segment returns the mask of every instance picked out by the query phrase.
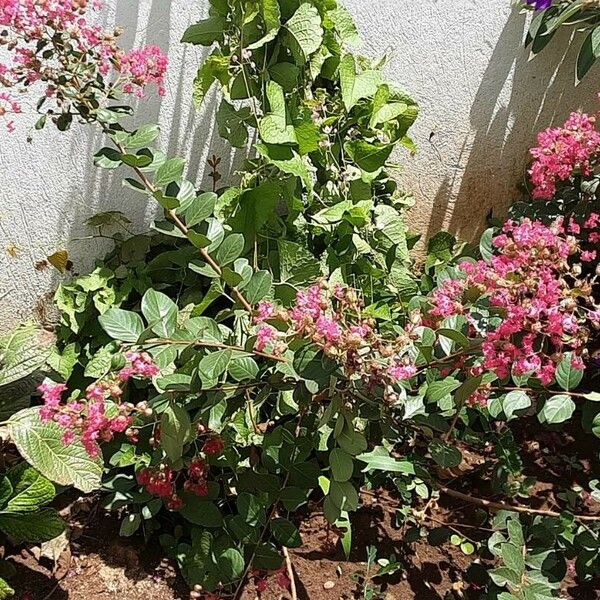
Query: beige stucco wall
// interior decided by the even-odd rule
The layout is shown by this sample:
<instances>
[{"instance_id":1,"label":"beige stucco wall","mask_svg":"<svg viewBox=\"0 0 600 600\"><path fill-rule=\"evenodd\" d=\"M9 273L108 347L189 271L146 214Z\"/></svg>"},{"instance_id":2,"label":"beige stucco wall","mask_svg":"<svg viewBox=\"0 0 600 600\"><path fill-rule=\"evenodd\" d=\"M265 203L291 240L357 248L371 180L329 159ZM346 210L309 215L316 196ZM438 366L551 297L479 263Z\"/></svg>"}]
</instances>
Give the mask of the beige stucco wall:
<instances>
[{"instance_id":1,"label":"beige stucco wall","mask_svg":"<svg viewBox=\"0 0 600 600\"><path fill-rule=\"evenodd\" d=\"M420 102L422 114L412 133L420 149L413 158L403 154L397 158L406 166L400 177L418 201L411 213L411 226L427 235L445 229L471 239L484 227L485 216L490 210L501 211L518 196L516 186L523 174L529 148L538 129L560 121L571 110L581 106L594 111L597 71L575 90L572 55L560 64L566 36L554 41L549 51L530 63L522 44L527 19L505 0L376 0L346 0L345 4L355 16L365 42L365 52L378 54L392 48L391 75ZM121 174L95 170L90 157L101 145L101 140L90 128L76 127L67 135L51 130L32 132L35 116L31 108L17 119L18 133L11 135L0 129L0 331L39 312L45 303L40 300L54 289L60 277L54 270L36 271L33 264L58 248L69 247L78 273L89 269L106 248L99 242L83 239L89 232L82 223L88 216L104 210L121 210L132 219L134 230L146 230L153 213L138 196L121 188ZM203 51L179 43L182 32L206 10L207 0L106 0L106 23L120 23L128 29L123 44L158 43L169 53L172 62L165 98L139 102L139 121L160 122L165 133L162 142L167 151L189 157L189 178L206 183L206 158L214 153L223 156L223 171L241 159L220 142L212 117L216 102L210 98L200 115L191 107L191 81Z\"/></svg>"}]
</instances>

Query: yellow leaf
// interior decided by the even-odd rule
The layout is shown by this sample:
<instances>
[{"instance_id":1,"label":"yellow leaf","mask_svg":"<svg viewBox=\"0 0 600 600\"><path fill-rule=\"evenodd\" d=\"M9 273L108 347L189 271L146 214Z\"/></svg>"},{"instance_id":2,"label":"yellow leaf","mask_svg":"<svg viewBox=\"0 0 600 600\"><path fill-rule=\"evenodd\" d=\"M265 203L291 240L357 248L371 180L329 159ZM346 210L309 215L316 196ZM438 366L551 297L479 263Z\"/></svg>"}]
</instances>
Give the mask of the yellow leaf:
<instances>
[{"instance_id":1,"label":"yellow leaf","mask_svg":"<svg viewBox=\"0 0 600 600\"><path fill-rule=\"evenodd\" d=\"M64 274L68 270L70 261L69 260L69 255L68 251L63 249L64 250L59 250L52 254L47 257L48 262L53 266L59 271Z\"/></svg>"}]
</instances>

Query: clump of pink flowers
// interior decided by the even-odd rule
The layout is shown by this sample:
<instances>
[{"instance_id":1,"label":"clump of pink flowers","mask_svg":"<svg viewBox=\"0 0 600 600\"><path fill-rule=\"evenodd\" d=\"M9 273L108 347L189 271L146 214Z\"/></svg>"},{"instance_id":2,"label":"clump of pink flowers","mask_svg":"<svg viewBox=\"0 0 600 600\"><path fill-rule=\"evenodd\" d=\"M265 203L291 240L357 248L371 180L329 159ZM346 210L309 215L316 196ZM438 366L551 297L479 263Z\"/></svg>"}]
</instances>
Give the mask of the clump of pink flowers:
<instances>
[{"instance_id":1,"label":"clump of pink flowers","mask_svg":"<svg viewBox=\"0 0 600 600\"><path fill-rule=\"evenodd\" d=\"M432 315L446 317L452 314L465 314L470 321L473 334L482 338L483 369L493 371L501 378L507 378L512 372L516 375L532 374L546 386L553 381L556 368L566 352L572 352L574 368L584 369L582 357L592 323L586 303L593 303L591 283L578 278L577 258L584 259L577 239L568 233L561 218L549 226L526 219L519 224L508 220L500 234L492 240L497 252L489 262L479 261L475 263L464 262L461 266L466 278L458 283L444 284L432 296ZM469 308L462 298L467 290L477 293L480 300L485 298L502 319L496 328L480 333L469 314Z\"/></svg>"},{"instance_id":2,"label":"clump of pink flowers","mask_svg":"<svg viewBox=\"0 0 600 600\"><path fill-rule=\"evenodd\" d=\"M555 195L558 182L567 180L577 173L586 176L590 175L600 148L600 133L596 129L596 117L574 111L562 127L554 127L546 129L538 134L538 146L529 151L535 159L529 171L533 185L533 197L539 199L550 199Z\"/></svg>"},{"instance_id":3,"label":"clump of pink flowers","mask_svg":"<svg viewBox=\"0 0 600 600\"><path fill-rule=\"evenodd\" d=\"M406 326L406 335L387 341L376 331L374 319L362 317L363 304L356 292L350 288L337 284L332 285L322 281L297 293L295 304L289 309L280 308L269 302L260 303L254 319L257 324L255 350L262 352L267 350L276 355L286 352L288 341L293 338L307 340L323 350L325 354L342 365L349 376L363 379L369 385L384 385L386 399L393 400L395 396L391 385L411 378L418 372L407 352L412 343L411 332L420 323L420 317ZM264 321L283 324L283 331Z\"/></svg>"},{"instance_id":4,"label":"clump of pink flowers","mask_svg":"<svg viewBox=\"0 0 600 600\"><path fill-rule=\"evenodd\" d=\"M6 92L0 92L0 118L3 118L7 119L6 126L9 133L13 133L15 129L14 121L9 119L11 114L18 114L22 112L22 108L19 102L18 102Z\"/></svg>"},{"instance_id":5,"label":"clump of pink flowers","mask_svg":"<svg viewBox=\"0 0 600 600\"><path fill-rule=\"evenodd\" d=\"M0 86L27 90L32 83L41 82L45 87L40 105L53 99L55 106L47 111L56 120L60 114L76 114L89 119L90 111L122 92L143 96L146 88L152 84L156 85L160 95L165 94L164 79L169 61L159 47L153 45L127 52L119 48L117 39L122 30L107 31L90 20L89 9L99 9L102 3L83 0L0 0L0 45L5 46L12 58L11 64L0 64Z\"/></svg>"},{"instance_id":6,"label":"clump of pink flowers","mask_svg":"<svg viewBox=\"0 0 600 600\"><path fill-rule=\"evenodd\" d=\"M135 376L145 378L152 377L158 373L158 368L146 353L128 353L127 357L130 363L119 372L116 377L99 381L89 386L85 392L85 397L72 399L63 403L63 395L67 390L67 385L46 381L38 387L44 401L44 406L40 408L40 418L45 422L53 421L63 428L63 443L68 446L76 439L80 439L90 456L94 457L99 455L99 442L111 441L116 433L128 433L133 440L137 433L131 428L134 413L145 415L153 414L144 401L136 405L120 402L123 391L121 384Z\"/></svg>"}]
</instances>

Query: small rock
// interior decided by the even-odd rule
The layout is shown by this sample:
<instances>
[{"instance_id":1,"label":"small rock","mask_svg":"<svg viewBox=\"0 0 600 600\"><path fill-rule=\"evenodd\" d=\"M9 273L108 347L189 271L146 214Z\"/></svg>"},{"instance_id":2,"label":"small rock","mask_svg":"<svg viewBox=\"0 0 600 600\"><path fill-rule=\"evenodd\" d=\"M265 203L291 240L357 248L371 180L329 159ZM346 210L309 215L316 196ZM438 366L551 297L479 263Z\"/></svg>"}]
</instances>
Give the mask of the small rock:
<instances>
[{"instance_id":1,"label":"small rock","mask_svg":"<svg viewBox=\"0 0 600 600\"><path fill-rule=\"evenodd\" d=\"M327 590L333 589L335 586L335 582L331 581L327 581L323 584L323 588Z\"/></svg>"}]
</instances>

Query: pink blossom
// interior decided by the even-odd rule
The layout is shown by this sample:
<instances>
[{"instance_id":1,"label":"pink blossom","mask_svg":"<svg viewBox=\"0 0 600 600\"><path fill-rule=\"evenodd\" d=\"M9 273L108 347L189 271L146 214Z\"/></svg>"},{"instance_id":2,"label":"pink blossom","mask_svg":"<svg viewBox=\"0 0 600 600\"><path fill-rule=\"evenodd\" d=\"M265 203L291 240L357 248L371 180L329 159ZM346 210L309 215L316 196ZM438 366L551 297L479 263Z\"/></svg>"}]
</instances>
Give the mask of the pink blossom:
<instances>
[{"instance_id":1,"label":"pink blossom","mask_svg":"<svg viewBox=\"0 0 600 600\"><path fill-rule=\"evenodd\" d=\"M139 97L143 96L145 87L151 84L155 84L158 89L158 93L161 97L165 94L164 79L168 65L168 58L157 45L150 45L142 48L132 50L127 53L122 53L118 58L118 69L121 75L126 77L126 82L123 86L123 90L127 93L133 93Z\"/></svg>"},{"instance_id":2,"label":"pink blossom","mask_svg":"<svg viewBox=\"0 0 600 600\"><path fill-rule=\"evenodd\" d=\"M549 199L555 195L557 183L568 179L577 172L588 176L591 172L591 162L600 147L600 133L595 130L595 117L579 112L574 112L561 128L548 128L538 134L538 146L529 151L535 159L529 172L534 185L533 194L534 198Z\"/></svg>"},{"instance_id":3,"label":"pink blossom","mask_svg":"<svg viewBox=\"0 0 600 600\"><path fill-rule=\"evenodd\" d=\"M413 365L409 365L399 364L388 368L387 372L393 381L407 380L417 374L417 368Z\"/></svg>"},{"instance_id":4,"label":"pink blossom","mask_svg":"<svg viewBox=\"0 0 600 600\"><path fill-rule=\"evenodd\" d=\"M582 251L580 257L581 261L586 262L590 262L595 260L597 256L597 252L598 251L595 250L591 251Z\"/></svg>"},{"instance_id":5,"label":"pink blossom","mask_svg":"<svg viewBox=\"0 0 600 600\"><path fill-rule=\"evenodd\" d=\"M340 339L342 331L337 322L332 318L322 315L317 319L316 326L316 332L329 342L334 342Z\"/></svg>"},{"instance_id":6,"label":"pink blossom","mask_svg":"<svg viewBox=\"0 0 600 600\"><path fill-rule=\"evenodd\" d=\"M255 344L255 348L257 351L262 352L266 349L268 345L276 339L276 332L274 328L267 325L265 325L260 327L257 331L257 339Z\"/></svg>"},{"instance_id":7,"label":"pink blossom","mask_svg":"<svg viewBox=\"0 0 600 600\"><path fill-rule=\"evenodd\" d=\"M272 302L263 301L258 304L258 309L257 314L254 319L257 323L263 322L267 320L272 318L275 314L275 307Z\"/></svg>"}]
</instances>

